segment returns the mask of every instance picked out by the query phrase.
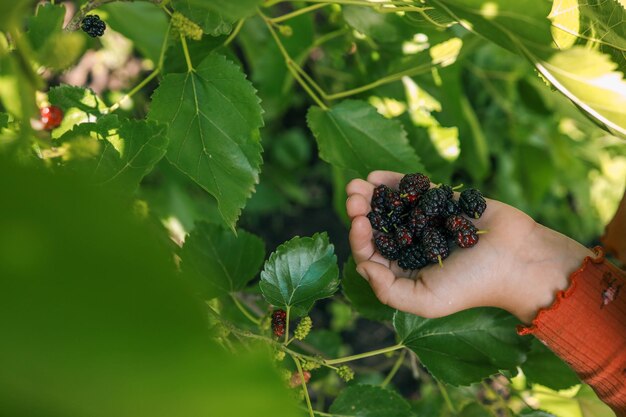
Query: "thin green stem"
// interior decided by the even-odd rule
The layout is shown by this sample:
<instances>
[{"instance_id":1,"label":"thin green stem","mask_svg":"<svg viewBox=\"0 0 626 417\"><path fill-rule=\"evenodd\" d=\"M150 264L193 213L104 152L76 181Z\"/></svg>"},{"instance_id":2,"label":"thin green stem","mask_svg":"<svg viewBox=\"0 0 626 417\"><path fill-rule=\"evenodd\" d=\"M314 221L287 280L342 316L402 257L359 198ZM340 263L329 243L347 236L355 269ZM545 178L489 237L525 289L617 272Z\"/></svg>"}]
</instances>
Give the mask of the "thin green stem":
<instances>
[{"instance_id":1,"label":"thin green stem","mask_svg":"<svg viewBox=\"0 0 626 417\"><path fill-rule=\"evenodd\" d=\"M255 317L245 308L234 294L230 294L230 296L237 308L241 311L243 315L255 324L260 325L261 320Z\"/></svg>"},{"instance_id":2,"label":"thin green stem","mask_svg":"<svg viewBox=\"0 0 626 417\"><path fill-rule=\"evenodd\" d=\"M310 84L322 98L322 99L326 100L327 99L327 95L325 91L316 83L310 75L299 66L294 67L294 68L304 80Z\"/></svg>"},{"instance_id":3,"label":"thin green stem","mask_svg":"<svg viewBox=\"0 0 626 417\"><path fill-rule=\"evenodd\" d=\"M239 20L237 24L232 32L226 40L223 45L223 46L227 46L237 37L241 30L246 20L245 18L240 20Z\"/></svg>"},{"instance_id":4,"label":"thin green stem","mask_svg":"<svg viewBox=\"0 0 626 417\"><path fill-rule=\"evenodd\" d=\"M340 358L328 360L325 360L324 363L328 365L333 365L348 362L365 358L382 354L390 352L404 348L404 344L399 344L380 349Z\"/></svg>"},{"instance_id":5,"label":"thin green stem","mask_svg":"<svg viewBox=\"0 0 626 417\"><path fill-rule=\"evenodd\" d=\"M305 14L330 5L330 3L319 3L299 9L289 13L276 17L269 19L274 23L278 23L283 22L298 16Z\"/></svg>"},{"instance_id":6,"label":"thin green stem","mask_svg":"<svg viewBox=\"0 0 626 417\"><path fill-rule=\"evenodd\" d=\"M180 38L185 58L187 64L188 72L190 72L194 71L187 45L186 39L183 34L180 34Z\"/></svg>"},{"instance_id":7,"label":"thin green stem","mask_svg":"<svg viewBox=\"0 0 626 417\"><path fill-rule=\"evenodd\" d=\"M329 109L315 93L302 77L299 73L301 69L299 65L292 61L287 63L288 68L292 74L292 75L301 86L307 93L316 103L319 107L326 111Z\"/></svg>"},{"instance_id":8,"label":"thin green stem","mask_svg":"<svg viewBox=\"0 0 626 417\"><path fill-rule=\"evenodd\" d=\"M315 101L318 106L325 110L329 109L316 94L312 91L310 86L305 82L298 72L299 65L294 62L279 37L274 28L271 20L258 9L258 14L262 17L269 31L285 60L286 66L294 78L314 101Z\"/></svg>"},{"instance_id":9,"label":"thin green stem","mask_svg":"<svg viewBox=\"0 0 626 417\"><path fill-rule=\"evenodd\" d=\"M406 351L404 349L400 354L389 373L381 384L381 387L386 387L391 381L396 374L398 370L399 370L403 363L406 355Z\"/></svg>"},{"instance_id":10,"label":"thin green stem","mask_svg":"<svg viewBox=\"0 0 626 417\"><path fill-rule=\"evenodd\" d=\"M304 394L308 409L310 417L314 417L314 414L311 402L303 372L302 367L298 358L294 357L292 357L300 375L302 388Z\"/></svg>"},{"instance_id":11,"label":"thin green stem","mask_svg":"<svg viewBox=\"0 0 626 417\"><path fill-rule=\"evenodd\" d=\"M286 309L285 331L284 338L284 344L285 346L288 345L289 340L289 335L290 315L290 307L289 305Z\"/></svg>"},{"instance_id":12,"label":"thin green stem","mask_svg":"<svg viewBox=\"0 0 626 417\"><path fill-rule=\"evenodd\" d=\"M332 414L316 410L313 410L314 414L325 417L353 417L351 416L335 414Z\"/></svg>"},{"instance_id":13,"label":"thin green stem","mask_svg":"<svg viewBox=\"0 0 626 417\"><path fill-rule=\"evenodd\" d=\"M107 109L106 113L110 113L118 109L124 101L130 98L144 87L153 79L160 73L161 69L162 68L158 67L154 70L145 78L130 91L115 103Z\"/></svg>"},{"instance_id":14,"label":"thin green stem","mask_svg":"<svg viewBox=\"0 0 626 417\"><path fill-rule=\"evenodd\" d=\"M428 64L420 66L389 75L385 77L365 85L338 93L327 95L325 98L330 101L339 99L358 94L375 88L382 85L402 79L405 76L413 76L429 70L434 65Z\"/></svg>"},{"instance_id":15,"label":"thin green stem","mask_svg":"<svg viewBox=\"0 0 626 417\"><path fill-rule=\"evenodd\" d=\"M141 82L125 95L115 103L107 109L106 113L110 113L118 109L122 103L126 100L130 98L144 87L154 78L161 72L163 67L165 54L167 47L168 40L171 27L171 22L167 28L161 48L158 62L156 68Z\"/></svg>"},{"instance_id":16,"label":"thin green stem","mask_svg":"<svg viewBox=\"0 0 626 417\"><path fill-rule=\"evenodd\" d=\"M448 393L446 388L445 387L440 381L435 379L435 380L447 406L453 415L458 415L458 413L451 400Z\"/></svg>"}]
</instances>

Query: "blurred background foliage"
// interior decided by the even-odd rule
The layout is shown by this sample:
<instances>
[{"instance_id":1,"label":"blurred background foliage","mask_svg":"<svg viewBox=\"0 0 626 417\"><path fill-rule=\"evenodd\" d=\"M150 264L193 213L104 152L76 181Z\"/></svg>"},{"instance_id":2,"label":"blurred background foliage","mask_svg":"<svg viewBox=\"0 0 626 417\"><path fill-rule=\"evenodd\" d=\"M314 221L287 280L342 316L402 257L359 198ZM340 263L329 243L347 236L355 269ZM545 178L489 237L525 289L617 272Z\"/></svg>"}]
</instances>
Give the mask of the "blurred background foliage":
<instances>
[{"instance_id":1,"label":"blurred background foliage","mask_svg":"<svg viewBox=\"0 0 626 417\"><path fill-rule=\"evenodd\" d=\"M387 12L348 1L328 5L287 1L172 1L170 6L197 21L205 35L199 40L187 40L189 58L195 68L214 51L235 62L248 77L261 100L263 161L260 178L236 225L263 239L255 254L269 252L293 237L327 231L342 269L344 295L321 301L310 312L316 327L307 340L308 349L331 358L395 343L391 310L379 305L355 272L349 256L344 186L350 179L366 175L365 168L390 168L388 160L356 162L335 148L327 112L310 110L316 95L335 117L363 121L363 135L382 133L373 142L403 143L396 150L400 171L423 170L436 182L472 185L489 196L524 210L538 221L590 246L596 244L626 188L625 89L626 13L623 0L530 2L433 0L406 4L433 7L422 12ZM0 151L13 155L13 162L0 159L0 258L0 323L6 342L1 343L0 402L9 415L284 415L294 415L289 396L267 362L241 348L239 360L223 354L232 338L206 312L190 288L175 278L179 247L202 220L207 231L223 224L216 198L163 157L165 144L155 145L154 168L135 174L126 185L103 196L72 177L51 178L41 171L24 170L23 166L57 172L90 170L102 149L72 136L83 129L104 134L120 123L120 134L162 138L157 123L143 124L162 76L187 72L186 53L177 38L170 33L169 16L157 2L36 2L21 0L0 2ZM403 368L394 368L398 357L387 356L358 362L355 384L383 384L403 395L387 397L401 415L492 416L533 405L567 417L612 415L562 363L539 345L531 347L522 374L490 378L474 387L441 389L412 352L401 357ZM325 409L340 392L344 395L329 410L345 416L357 396L334 373L322 368L310 383L317 409ZM81 33L62 30L80 6L94 6L109 28L98 41ZM63 124L49 134L36 128L37 108L51 102L66 109ZM208 301L227 320L246 330L254 329L230 295ZM235 290L253 313L268 317L258 286L244 286ZM285 54L313 80L308 94L285 62ZM274 39L256 5L270 18L280 43ZM69 394L75 397L69 408L54 401ZM563 78L554 77L554 67L572 71ZM136 398L146 400L138 414Z\"/></svg>"}]
</instances>

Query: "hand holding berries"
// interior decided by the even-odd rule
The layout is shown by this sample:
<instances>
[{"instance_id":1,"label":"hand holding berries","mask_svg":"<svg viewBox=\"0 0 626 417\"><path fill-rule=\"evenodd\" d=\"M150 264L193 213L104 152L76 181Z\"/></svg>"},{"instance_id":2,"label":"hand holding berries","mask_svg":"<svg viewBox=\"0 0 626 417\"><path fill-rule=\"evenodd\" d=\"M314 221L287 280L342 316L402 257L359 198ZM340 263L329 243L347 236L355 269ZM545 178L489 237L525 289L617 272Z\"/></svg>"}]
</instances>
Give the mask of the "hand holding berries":
<instances>
[{"instance_id":1,"label":"hand holding berries","mask_svg":"<svg viewBox=\"0 0 626 417\"><path fill-rule=\"evenodd\" d=\"M383 303L393 308L427 318L437 318L475 307L497 307L508 311L525 323L530 323L539 309L550 306L556 293L568 287L570 274L578 269L586 256L594 256L590 250L569 238L537 223L530 217L516 208L494 200L485 200L476 191L466 192L461 213L429 216L418 207L423 194L407 207L401 221L409 224L413 234L411 245L400 247L397 261L390 261L376 248L375 239L382 235L395 238L397 225L393 223L387 233L373 230L366 215L372 210L370 202L375 189L382 184L392 189L401 182L403 174L387 171L376 171L369 174L367 181L359 179L352 180L347 186L347 212L351 219L350 244L358 273L367 280L377 298ZM427 249L441 249L437 244L443 234L452 255L443 260L444 268L435 267L432 263L436 258L433 253L427 253ZM445 195L453 194L452 201L458 202L459 195L447 187L430 185L434 188L443 188ZM490 230L484 237L478 228ZM440 231L440 236L429 231L434 228ZM424 236L437 240L424 242ZM454 246L472 248L454 250ZM392 243L386 242L387 247L393 247Z\"/></svg>"},{"instance_id":2,"label":"hand holding berries","mask_svg":"<svg viewBox=\"0 0 626 417\"><path fill-rule=\"evenodd\" d=\"M460 248L469 248L478 243L478 230L469 220L461 216L461 211L475 218L480 217L486 208L486 202L478 190L470 189L463 192L459 201L455 201L453 189L450 185L441 185L430 189L430 179L422 173L406 174L400 181L398 192L384 184L374 188L371 201L371 211L367 215L373 229L380 232L374 239L375 248L387 260L397 260L400 268L407 270L419 269L430 263L438 263L442 266L442 261L450 255L449 238Z\"/></svg>"}]
</instances>

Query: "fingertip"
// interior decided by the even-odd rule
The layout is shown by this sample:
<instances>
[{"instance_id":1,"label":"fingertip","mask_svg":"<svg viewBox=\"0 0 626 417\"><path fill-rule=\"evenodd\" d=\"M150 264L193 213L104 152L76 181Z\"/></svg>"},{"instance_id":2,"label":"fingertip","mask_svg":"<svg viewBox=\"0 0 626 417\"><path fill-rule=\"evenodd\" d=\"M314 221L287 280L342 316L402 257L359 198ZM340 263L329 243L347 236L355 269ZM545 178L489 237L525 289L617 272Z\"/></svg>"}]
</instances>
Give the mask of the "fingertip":
<instances>
[{"instance_id":1,"label":"fingertip","mask_svg":"<svg viewBox=\"0 0 626 417\"><path fill-rule=\"evenodd\" d=\"M377 170L378 171L373 171L367 176L367 181L375 186L384 184L395 189L404 175L403 174L391 171Z\"/></svg>"},{"instance_id":2,"label":"fingertip","mask_svg":"<svg viewBox=\"0 0 626 417\"><path fill-rule=\"evenodd\" d=\"M366 181L361 179L354 179L347 184L346 188L346 192L348 196L356 194L360 194L366 197L368 196L371 197L374 187L373 185Z\"/></svg>"},{"instance_id":3,"label":"fingertip","mask_svg":"<svg viewBox=\"0 0 626 417\"><path fill-rule=\"evenodd\" d=\"M359 194L353 194L348 197L346 201L346 207L347 213L350 218L354 218L358 216L365 216L370 212L371 207L363 195Z\"/></svg>"},{"instance_id":4,"label":"fingertip","mask_svg":"<svg viewBox=\"0 0 626 417\"><path fill-rule=\"evenodd\" d=\"M353 256L357 264L367 260L375 253L375 248L372 240L373 232L368 219L362 216L358 216L353 219L349 235L349 240Z\"/></svg>"}]
</instances>

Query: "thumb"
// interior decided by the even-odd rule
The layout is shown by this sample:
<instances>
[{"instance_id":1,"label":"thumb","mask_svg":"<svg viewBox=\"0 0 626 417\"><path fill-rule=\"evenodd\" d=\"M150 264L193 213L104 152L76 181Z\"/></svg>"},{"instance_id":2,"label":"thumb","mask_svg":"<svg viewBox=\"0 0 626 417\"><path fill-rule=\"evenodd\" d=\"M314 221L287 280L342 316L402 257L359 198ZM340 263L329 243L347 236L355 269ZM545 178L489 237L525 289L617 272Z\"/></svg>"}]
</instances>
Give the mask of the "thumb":
<instances>
[{"instance_id":1,"label":"thumb","mask_svg":"<svg viewBox=\"0 0 626 417\"><path fill-rule=\"evenodd\" d=\"M418 315L427 318L437 318L452 313L451 306L441 301L424 283L421 278L412 279L408 278L398 277L387 267L379 263L372 261L366 261L361 263L357 267L357 271L368 281L376 296L382 303L396 309Z\"/></svg>"}]
</instances>

